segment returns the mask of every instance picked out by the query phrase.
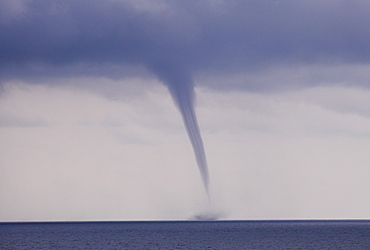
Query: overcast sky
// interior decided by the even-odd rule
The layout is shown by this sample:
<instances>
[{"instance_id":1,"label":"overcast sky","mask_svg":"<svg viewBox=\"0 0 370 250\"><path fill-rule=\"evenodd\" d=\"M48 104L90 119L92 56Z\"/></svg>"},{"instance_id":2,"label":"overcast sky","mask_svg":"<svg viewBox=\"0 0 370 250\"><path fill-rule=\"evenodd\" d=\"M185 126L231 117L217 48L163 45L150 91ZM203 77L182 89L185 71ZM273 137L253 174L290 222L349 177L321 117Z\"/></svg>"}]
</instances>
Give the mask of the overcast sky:
<instances>
[{"instance_id":1,"label":"overcast sky","mask_svg":"<svg viewBox=\"0 0 370 250\"><path fill-rule=\"evenodd\" d=\"M258 0L236 1L94 0L2 0L0 4L0 221L87 220L143 220L190 219L203 214L217 215L222 219L291 219L370 218L369 180L370 169L370 2L366 0L280 0L272 1ZM196 94L195 107L208 161L210 189L209 203L176 100L175 91Z\"/></svg>"}]
</instances>

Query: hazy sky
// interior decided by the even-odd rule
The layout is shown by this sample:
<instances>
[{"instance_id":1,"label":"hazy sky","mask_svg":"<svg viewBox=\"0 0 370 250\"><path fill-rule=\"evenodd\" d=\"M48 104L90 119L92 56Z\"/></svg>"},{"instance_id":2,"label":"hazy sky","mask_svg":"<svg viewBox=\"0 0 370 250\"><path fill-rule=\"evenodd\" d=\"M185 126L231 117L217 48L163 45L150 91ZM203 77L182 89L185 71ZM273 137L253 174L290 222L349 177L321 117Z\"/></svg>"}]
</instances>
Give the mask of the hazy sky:
<instances>
[{"instance_id":1,"label":"hazy sky","mask_svg":"<svg viewBox=\"0 0 370 250\"><path fill-rule=\"evenodd\" d=\"M0 4L0 221L67 220L123 220L188 219L203 213L218 214L222 219L370 218L370 152L370 2L366 0L270 0L207 0L168 1L162 0L64 0L2 0ZM180 113L169 92L173 89L191 91L194 87L196 95L196 111L208 161L211 199L209 204Z\"/></svg>"}]
</instances>

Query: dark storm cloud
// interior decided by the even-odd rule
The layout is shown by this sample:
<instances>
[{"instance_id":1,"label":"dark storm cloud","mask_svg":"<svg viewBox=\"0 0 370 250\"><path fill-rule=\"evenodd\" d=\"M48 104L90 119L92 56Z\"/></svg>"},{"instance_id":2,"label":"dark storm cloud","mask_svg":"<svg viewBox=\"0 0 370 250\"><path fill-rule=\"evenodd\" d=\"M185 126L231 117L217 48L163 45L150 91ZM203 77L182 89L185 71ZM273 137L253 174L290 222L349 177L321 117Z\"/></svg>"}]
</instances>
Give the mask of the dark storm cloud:
<instances>
[{"instance_id":1,"label":"dark storm cloud","mask_svg":"<svg viewBox=\"0 0 370 250\"><path fill-rule=\"evenodd\" d=\"M99 1L95 0L47 1L27 0L29 1L1 1L0 44L0 73L2 79L21 77L41 76L90 75L124 76L127 72L126 68L139 66L162 76L164 71L177 70L191 74L219 72L249 72L276 65L335 64L366 64L370 62L370 4L366 1L328 1L266 1L262 0L238 1L135 1Z\"/></svg>"}]
</instances>

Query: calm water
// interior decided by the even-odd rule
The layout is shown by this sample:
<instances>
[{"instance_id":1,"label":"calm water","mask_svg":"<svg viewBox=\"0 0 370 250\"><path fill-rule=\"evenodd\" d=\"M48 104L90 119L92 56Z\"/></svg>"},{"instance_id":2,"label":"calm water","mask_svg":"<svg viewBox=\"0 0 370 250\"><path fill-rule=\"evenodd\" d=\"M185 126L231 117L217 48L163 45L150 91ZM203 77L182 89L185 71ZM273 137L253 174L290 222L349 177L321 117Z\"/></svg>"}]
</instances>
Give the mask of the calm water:
<instances>
[{"instance_id":1,"label":"calm water","mask_svg":"<svg viewBox=\"0 0 370 250\"><path fill-rule=\"evenodd\" d=\"M0 223L0 249L53 249L57 248L64 249L370 249L370 221L229 221L225 222L89 222L81 223L77 222L71 223Z\"/></svg>"}]
</instances>

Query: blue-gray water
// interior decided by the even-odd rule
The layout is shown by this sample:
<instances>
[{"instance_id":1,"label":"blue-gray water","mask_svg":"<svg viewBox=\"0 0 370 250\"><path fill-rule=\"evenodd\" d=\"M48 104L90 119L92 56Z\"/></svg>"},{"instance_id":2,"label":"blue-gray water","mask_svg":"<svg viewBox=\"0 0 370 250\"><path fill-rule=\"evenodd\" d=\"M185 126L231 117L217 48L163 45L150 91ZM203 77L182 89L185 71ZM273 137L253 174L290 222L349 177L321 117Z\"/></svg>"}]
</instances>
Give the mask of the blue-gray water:
<instances>
[{"instance_id":1,"label":"blue-gray water","mask_svg":"<svg viewBox=\"0 0 370 250\"><path fill-rule=\"evenodd\" d=\"M0 223L0 249L370 249L370 221L215 221L213 222L83 222L61 223Z\"/></svg>"}]
</instances>

